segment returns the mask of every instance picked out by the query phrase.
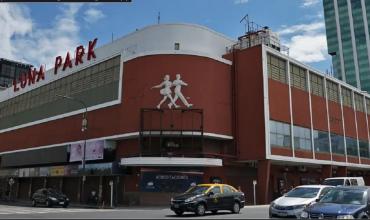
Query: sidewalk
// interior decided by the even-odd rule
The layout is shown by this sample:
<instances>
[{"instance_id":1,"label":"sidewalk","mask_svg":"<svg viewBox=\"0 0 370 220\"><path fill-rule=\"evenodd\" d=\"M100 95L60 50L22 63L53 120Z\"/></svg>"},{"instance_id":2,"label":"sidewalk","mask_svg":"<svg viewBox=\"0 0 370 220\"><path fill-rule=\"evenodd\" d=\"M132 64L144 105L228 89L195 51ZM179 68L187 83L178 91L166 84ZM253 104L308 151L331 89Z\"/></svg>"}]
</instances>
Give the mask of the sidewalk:
<instances>
[{"instance_id":1,"label":"sidewalk","mask_svg":"<svg viewBox=\"0 0 370 220\"><path fill-rule=\"evenodd\" d=\"M121 205L121 204L112 208L111 208L109 204L102 206L101 205L97 206L93 205L76 203L70 203L68 207L69 208L81 208L100 209L165 209L170 207L168 206L133 206ZM1 202L0 200L0 205L16 206L31 207L31 201L23 200L18 200L6 201L2 200ZM41 205L37 207L42 207Z\"/></svg>"}]
</instances>

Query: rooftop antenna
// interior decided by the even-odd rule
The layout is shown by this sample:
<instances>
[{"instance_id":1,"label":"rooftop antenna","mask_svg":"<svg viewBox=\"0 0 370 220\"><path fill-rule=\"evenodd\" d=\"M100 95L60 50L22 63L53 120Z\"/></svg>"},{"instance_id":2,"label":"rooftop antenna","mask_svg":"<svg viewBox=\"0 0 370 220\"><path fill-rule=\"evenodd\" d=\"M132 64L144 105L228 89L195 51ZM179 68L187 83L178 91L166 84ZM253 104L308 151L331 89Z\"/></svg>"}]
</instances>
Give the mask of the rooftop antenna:
<instances>
[{"instance_id":1,"label":"rooftop antenna","mask_svg":"<svg viewBox=\"0 0 370 220\"><path fill-rule=\"evenodd\" d=\"M112 43L114 38L113 35L113 31L111 37Z\"/></svg>"},{"instance_id":2,"label":"rooftop antenna","mask_svg":"<svg viewBox=\"0 0 370 220\"><path fill-rule=\"evenodd\" d=\"M160 12L158 12L157 20L157 24L160 24Z\"/></svg>"},{"instance_id":3,"label":"rooftop antenna","mask_svg":"<svg viewBox=\"0 0 370 220\"><path fill-rule=\"evenodd\" d=\"M247 33L247 29L249 33L250 29L249 22L249 16L247 13L240 21L241 24L244 20L245 22L244 26L245 24L245 33Z\"/></svg>"}]
</instances>

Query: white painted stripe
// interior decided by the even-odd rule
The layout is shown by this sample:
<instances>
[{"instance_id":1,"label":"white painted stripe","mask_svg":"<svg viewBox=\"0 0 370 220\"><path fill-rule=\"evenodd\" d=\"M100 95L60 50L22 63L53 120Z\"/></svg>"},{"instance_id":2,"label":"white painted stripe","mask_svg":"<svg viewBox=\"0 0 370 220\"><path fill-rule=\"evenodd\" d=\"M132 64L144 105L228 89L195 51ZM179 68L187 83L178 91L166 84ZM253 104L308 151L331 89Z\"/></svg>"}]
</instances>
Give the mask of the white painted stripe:
<instances>
[{"instance_id":1,"label":"white painted stripe","mask_svg":"<svg viewBox=\"0 0 370 220\"><path fill-rule=\"evenodd\" d=\"M333 160L332 148L331 139L331 132L329 110L328 98L327 83L327 77L325 77L323 78L324 82L325 95L326 111L327 121L328 131L329 141L329 145L331 161Z\"/></svg>"},{"instance_id":2,"label":"white painted stripe","mask_svg":"<svg viewBox=\"0 0 370 220\"><path fill-rule=\"evenodd\" d=\"M85 140L78 140L76 141L59 143L50 145L46 145L37 147L27 148L16 150L0 152L0 155L19 152L24 152L32 150L45 149L50 148L63 146L78 143ZM86 141L108 140L115 140L130 139L139 137L139 132L129 132L131 133L126 133L109 136L100 137L96 138L88 139ZM203 135L204 137L220 139L231 140L234 138L231 136L220 134L204 132ZM188 134L186 135L192 135L190 134L192 133Z\"/></svg>"},{"instance_id":3,"label":"white painted stripe","mask_svg":"<svg viewBox=\"0 0 370 220\"><path fill-rule=\"evenodd\" d=\"M342 86L339 86L339 97L341 110L342 124L343 133L344 141L344 147L345 153L346 163L348 162L347 149L346 138L346 134L344 118L343 106L342 91Z\"/></svg>"},{"instance_id":4,"label":"white painted stripe","mask_svg":"<svg viewBox=\"0 0 370 220\"><path fill-rule=\"evenodd\" d=\"M309 70L306 70L307 87L309 98L309 108L310 120L310 124L311 130L310 128L311 134L311 138L310 136L311 142L311 146L313 159L315 159L316 156L315 153L314 139L313 134L314 131L313 126L314 128L313 123L312 103L311 88L310 75Z\"/></svg>"},{"instance_id":5,"label":"white painted stripe","mask_svg":"<svg viewBox=\"0 0 370 220\"><path fill-rule=\"evenodd\" d=\"M270 139L270 115L269 96L269 89L268 78L267 57L266 46L262 44L262 57L263 77L263 87L264 107L264 112L265 132L265 146L266 156L271 154Z\"/></svg>"},{"instance_id":6,"label":"white painted stripe","mask_svg":"<svg viewBox=\"0 0 370 220\"><path fill-rule=\"evenodd\" d=\"M287 69L288 86L289 88L288 93L289 91L289 102L290 120L290 126L291 142L292 156L295 157L295 153L294 138L294 129L293 118L292 101L292 87L291 82L290 65L290 61L289 59L286 63L287 67L286 69Z\"/></svg>"},{"instance_id":7,"label":"white painted stripe","mask_svg":"<svg viewBox=\"0 0 370 220\"><path fill-rule=\"evenodd\" d=\"M358 164L343 162L332 161L326 160L313 159L303 158L294 158L286 156L274 155L270 155L267 159L278 161L293 162L303 164L307 163L305 164L319 165L317 164L324 165L344 166L355 168L368 169L370 169L370 165L362 164Z\"/></svg>"}]
</instances>

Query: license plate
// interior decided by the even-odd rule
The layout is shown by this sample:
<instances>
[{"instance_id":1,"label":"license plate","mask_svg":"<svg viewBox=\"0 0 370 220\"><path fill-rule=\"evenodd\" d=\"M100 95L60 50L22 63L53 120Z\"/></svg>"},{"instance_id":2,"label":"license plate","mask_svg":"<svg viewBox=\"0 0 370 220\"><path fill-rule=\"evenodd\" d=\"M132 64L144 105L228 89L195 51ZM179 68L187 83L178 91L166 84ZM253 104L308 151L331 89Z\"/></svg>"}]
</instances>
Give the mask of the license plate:
<instances>
[{"instance_id":1,"label":"license plate","mask_svg":"<svg viewBox=\"0 0 370 220\"><path fill-rule=\"evenodd\" d=\"M63 205L65 203L63 202L59 202L60 205Z\"/></svg>"},{"instance_id":2,"label":"license plate","mask_svg":"<svg viewBox=\"0 0 370 220\"><path fill-rule=\"evenodd\" d=\"M178 204L174 204L175 209L176 208L179 208L179 205Z\"/></svg>"},{"instance_id":3,"label":"license plate","mask_svg":"<svg viewBox=\"0 0 370 220\"><path fill-rule=\"evenodd\" d=\"M278 212L278 215L281 216L287 216L287 213L283 212Z\"/></svg>"}]
</instances>

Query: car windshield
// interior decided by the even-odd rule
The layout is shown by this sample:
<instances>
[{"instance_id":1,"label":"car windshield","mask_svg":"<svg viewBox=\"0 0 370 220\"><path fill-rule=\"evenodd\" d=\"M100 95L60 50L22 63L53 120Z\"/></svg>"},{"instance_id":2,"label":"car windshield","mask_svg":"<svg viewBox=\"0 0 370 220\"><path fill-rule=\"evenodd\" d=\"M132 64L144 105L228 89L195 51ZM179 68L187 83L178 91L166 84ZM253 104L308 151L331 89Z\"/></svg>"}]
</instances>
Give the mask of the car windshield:
<instances>
[{"instance_id":1,"label":"car windshield","mask_svg":"<svg viewBox=\"0 0 370 220\"><path fill-rule=\"evenodd\" d=\"M208 188L209 190L209 186L194 186L190 188L186 191L186 193L193 194L201 194L205 193Z\"/></svg>"},{"instance_id":2,"label":"car windshield","mask_svg":"<svg viewBox=\"0 0 370 220\"><path fill-rule=\"evenodd\" d=\"M365 203L366 198L365 193L366 195L366 190L356 189L345 189L335 188L331 190L318 202L323 203L328 203L345 204L360 205L364 205Z\"/></svg>"},{"instance_id":3,"label":"car windshield","mask_svg":"<svg viewBox=\"0 0 370 220\"><path fill-rule=\"evenodd\" d=\"M344 184L344 179L327 179L329 180L324 180L323 185L339 186L343 186L344 185L343 182Z\"/></svg>"},{"instance_id":4,"label":"car windshield","mask_svg":"<svg viewBox=\"0 0 370 220\"><path fill-rule=\"evenodd\" d=\"M289 197L304 198L312 198L316 197L320 189L321 188L304 187L299 187L294 189L293 189L286 194L285 197Z\"/></svg>"},{"instance_id":5,"label":"car windshield","mask_svg":"<svg viewBox=\"0 0 370 220\"><path fill-rule=\"evenodd\" d=\"M57 190L53 189L48 189L48 193L51 195L57 195L58 196L63 195L63 193Z\"/></svg>"}]
</instances>

